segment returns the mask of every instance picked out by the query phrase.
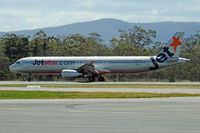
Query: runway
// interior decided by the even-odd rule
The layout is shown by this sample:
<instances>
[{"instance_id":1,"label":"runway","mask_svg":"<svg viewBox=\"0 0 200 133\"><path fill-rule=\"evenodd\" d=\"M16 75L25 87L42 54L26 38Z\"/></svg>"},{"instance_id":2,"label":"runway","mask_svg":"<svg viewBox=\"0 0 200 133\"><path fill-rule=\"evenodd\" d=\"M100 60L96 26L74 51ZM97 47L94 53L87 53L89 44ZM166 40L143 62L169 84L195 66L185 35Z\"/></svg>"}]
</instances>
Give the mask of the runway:
<instances>
[{"instance_id":1,"label":"runway","mask_svg":"<svg viewBox=\"0 0 200 133\"><path fill-rule=\"evenodd\" d=\"M84 84L82 85L89 84L131 84L161 84L172 85L176 84L181 85L200 85L200 82L158 82L98 82L88 83L70 82L42 82L44 81L39 82L35 82L17 81L0 81L0 85L11 84L24 84L27 86L25 87L0 87L0 90L11 90L30 91L66 91L80 92L138 92L157 93L183 93L200 94L200 88L177 88L155 88L149 87L151 88L137 88L137 85L136 88L80 88L80 86L77 88L68 88L70 87L64 88L56 88L48 87L50 88L44 87L40 87L40 85L46 84L50 85L57 84L79 84L77 85Z\"/></svg>"},{"instance_id":2,"label":"runway","mask_svg":"<svg viewBox=\"0 0 200 133\"><path fill-rule=\"evenodd\" d=\"M88 133L92 132L99 133L133 133L131 132L140 133L147 132L153 133L157 132L168 133L199 133L200 129L199 122L200 124L200 97L181 97L177 98L169 98L125 99L87 99L41 100L0 100L0 133L8 133L12 132L19 133L53 133L57 132L62 133ZM193 89L173 88L169 89L165 88L158 88L154 89L150 88L52 88L38 87L34 84L187 84L191 85L195 84L199 86L200 82L177 82L173 83L163 82L105 82L101 83L97 82L91 83L67 82L38 82L4 81L0 83L1 84L25 84L30 87L0 87L0 90L10 90L33 91L66 91L89 92L144 92L167 93L189 93L200 94L200 88Z\"/></svg>"},{"instance_id":3,"label":"runway","mask_svg":"<svg viewBox=\"0 0 200 133\"><path fill-rule=\"evenodd\" d=\"M49 88L33 86L34 87L0 87L0 90L14 90L19 91L17 90L24 91L56 91L75 92L139 92L156 93L185 93L196 94L200 94L200 88L198 89L188 89L172 88L168 89L164 88L158 88L154 89L150 88Z\"/></svg>"},{"instance_id":4,"label":"runway","mask_svg":"<svg viewBox=\"0 0 200 133\"><path fill-rule=\"evenodd\" d=\"M145 132L152 133L160 132L165 133L199 133L200 129L199 123L200 123L200 97L184 97L182 98L165 98L131 99L96 99L56 100L0 100L0 132L3 133L51 133L112 133L141 133Z\"/></svg>"}]
</instances>

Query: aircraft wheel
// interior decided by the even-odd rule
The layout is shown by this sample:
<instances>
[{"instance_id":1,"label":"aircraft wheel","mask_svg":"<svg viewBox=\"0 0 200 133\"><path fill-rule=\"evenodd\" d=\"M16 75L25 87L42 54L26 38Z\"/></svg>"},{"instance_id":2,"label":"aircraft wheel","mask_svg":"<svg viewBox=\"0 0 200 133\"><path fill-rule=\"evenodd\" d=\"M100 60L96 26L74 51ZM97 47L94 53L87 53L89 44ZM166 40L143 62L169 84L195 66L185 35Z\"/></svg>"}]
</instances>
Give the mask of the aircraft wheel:
<instances>
[{"instance_id":1,"label":"aircraft wheel","mask_svg":"<svg viewBox=\"0 0 200 133\"><path fill-rule=\"evenodd\" d=\"M103 82L105 81L104 77L100 76L98 79L98 81Z\"/></svg>"}]
</instances>

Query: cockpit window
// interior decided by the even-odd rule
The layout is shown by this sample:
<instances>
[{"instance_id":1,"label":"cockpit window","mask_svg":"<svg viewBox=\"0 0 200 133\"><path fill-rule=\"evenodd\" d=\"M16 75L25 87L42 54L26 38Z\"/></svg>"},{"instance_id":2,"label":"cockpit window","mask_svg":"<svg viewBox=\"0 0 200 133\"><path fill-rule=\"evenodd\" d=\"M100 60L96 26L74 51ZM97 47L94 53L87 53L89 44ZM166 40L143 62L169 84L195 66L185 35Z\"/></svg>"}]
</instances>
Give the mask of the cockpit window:
<instances>
[{"instance_id":1,"label":"cockpit window","mask_svg":"<svg viewBox=\"0 0 200 133\"><path fill-rule=\"evenodd\" d=\"M20 64L20 61L17 61L16 64Z\"/></svg>"}]
</instances>

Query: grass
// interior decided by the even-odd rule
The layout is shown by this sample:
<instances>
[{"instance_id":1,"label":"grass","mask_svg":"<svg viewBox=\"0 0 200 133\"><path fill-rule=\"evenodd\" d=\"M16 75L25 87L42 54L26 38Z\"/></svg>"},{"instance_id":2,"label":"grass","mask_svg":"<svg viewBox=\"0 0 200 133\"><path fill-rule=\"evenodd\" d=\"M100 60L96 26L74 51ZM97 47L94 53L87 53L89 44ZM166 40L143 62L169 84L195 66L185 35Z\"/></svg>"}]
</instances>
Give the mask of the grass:
<instances>
[{"instance_id":1,"label":"grass","mask_svg":"<svg viewBox=\"0 0 200 133\"><path fill-rule=\"evenodd\" d=\"M167 97L183 97L196 96L200 96L200 94L195 94L177 93L165 93L167 94L161 93L141 93L133 92L129 93L115 92L59 92L53 91L55 92L49 91L0 91L0 99L79 99L98 98L153 98L158 97L156 98Z\"/></svg>"},{"instance_id":2,"label":"grass","mask_svg":"<svg viewBox=\"0 0 200 133\"><path fill-rule=\"evenodd\" d=\"M1 84L0 87L27 87L27 85L33 86L36 85L40 85L40 87L53 88L156 88L166 88L168 89L173 88L190 89L200 89L200 85L182 84L90 84L86 83L88 84Z\"/></svg>"}]
</instances>

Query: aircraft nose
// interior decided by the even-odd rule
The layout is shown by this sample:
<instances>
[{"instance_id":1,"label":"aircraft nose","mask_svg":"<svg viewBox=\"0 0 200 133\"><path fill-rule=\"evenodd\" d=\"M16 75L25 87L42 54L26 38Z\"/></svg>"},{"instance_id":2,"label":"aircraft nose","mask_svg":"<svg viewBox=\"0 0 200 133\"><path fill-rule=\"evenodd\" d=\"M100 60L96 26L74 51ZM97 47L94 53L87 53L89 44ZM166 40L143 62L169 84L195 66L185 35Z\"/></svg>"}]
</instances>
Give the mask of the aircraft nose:
<instances>
[{"instance_id":1,"label":"aircraft nose","mask_svg":"<svg viewBox=\"0 0 200 133\"><path fill-rule=\"evenodd\" d=\"M15 71L15 67L13 63L12 65L9 66L9 70L13 72Z\"/></svg>"}]
</instances>

